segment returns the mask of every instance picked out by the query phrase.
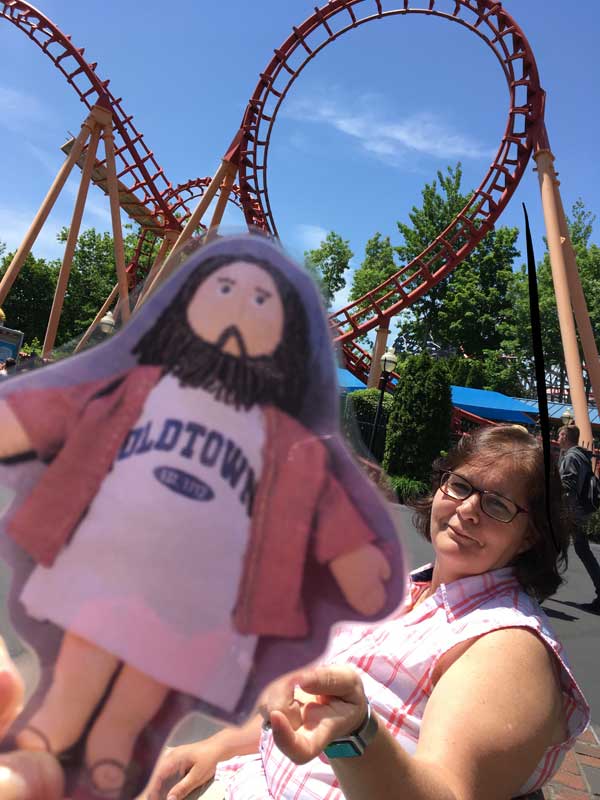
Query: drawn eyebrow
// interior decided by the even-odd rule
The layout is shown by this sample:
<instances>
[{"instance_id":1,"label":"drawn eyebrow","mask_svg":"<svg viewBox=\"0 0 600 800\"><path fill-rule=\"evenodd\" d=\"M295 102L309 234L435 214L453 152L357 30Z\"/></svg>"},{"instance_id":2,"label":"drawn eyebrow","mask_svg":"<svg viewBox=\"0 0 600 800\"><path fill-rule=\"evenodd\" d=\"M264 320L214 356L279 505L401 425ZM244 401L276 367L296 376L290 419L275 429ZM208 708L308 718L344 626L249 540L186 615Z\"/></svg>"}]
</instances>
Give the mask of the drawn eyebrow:
<instances>
[{"instance_id":1,"label":"drawn eyebrow","mask_svg":"<svg viewBox=\"0 0 600 800\"><path fill-rule=\"evenodd\" d=\"M220 283L224 283L232 285L233 285L237 282L235 280L228 277L218 277L217 280Z\"/></svg>"},{"instance_id":2,"label":"drawn eyebrow","mask_svg":"<svg viewBox=\"0 0 600 800\"><path fill-rule=\"evenodd\" d=\"M268 298L272 297L272 293L269 291L261 287L257 286L256 288L255 286L255 290L263 295Z\"/></svg>"}]
</instances>

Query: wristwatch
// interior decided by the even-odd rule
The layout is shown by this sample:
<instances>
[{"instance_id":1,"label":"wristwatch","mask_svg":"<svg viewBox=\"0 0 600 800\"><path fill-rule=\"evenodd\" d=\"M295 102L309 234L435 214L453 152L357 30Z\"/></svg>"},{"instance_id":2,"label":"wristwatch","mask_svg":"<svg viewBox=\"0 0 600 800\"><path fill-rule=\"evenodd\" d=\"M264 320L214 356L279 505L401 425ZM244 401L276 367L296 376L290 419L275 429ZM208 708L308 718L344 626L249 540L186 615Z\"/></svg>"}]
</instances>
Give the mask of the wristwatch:
<instances>
[{"instance_id":1,"label":"wristwatch","mask_svg":"<svg viewBox=\"0 0 600 800\"><path fill-rule=\"evenodd\" d=\"M370 703L367 699L367 713L365 719L362 724L357 730L345 737L333 740L330 744L325 747L323 752L329 759L358 757L363 755L368 745L373 741L378 729L378 723L376 717L373 715Z\"/></svg>"}]
</instances>

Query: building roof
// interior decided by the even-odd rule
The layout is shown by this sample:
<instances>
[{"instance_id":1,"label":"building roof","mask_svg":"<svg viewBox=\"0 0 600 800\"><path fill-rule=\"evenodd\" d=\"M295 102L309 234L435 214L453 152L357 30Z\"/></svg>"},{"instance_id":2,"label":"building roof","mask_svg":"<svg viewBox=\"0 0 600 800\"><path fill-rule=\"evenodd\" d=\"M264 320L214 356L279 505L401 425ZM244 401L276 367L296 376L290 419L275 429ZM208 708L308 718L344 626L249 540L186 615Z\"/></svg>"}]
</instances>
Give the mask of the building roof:
<instances>
[{"instance_id":1,"label":"building roof","mask_svg":"<svg viewBox=\"0 0 600 800\"><path fill-rule=\"evenodd\" d=\"M512 398L498 392L456 386L452 386L452 405L486 419L513 422L532 425L535 421L533 417L537 415L537 403L534 411L530 405L518 399Z\"/></svg>"},{"instance_id":2,"label":"building roof","mask_svg":"<svg viewBox=\"0 0 600 800\"><path fill-rule=\"evenodd\" d=\"M569 404L549 402L548 407L549 417L554 420L560 421L562 414L568 410L573 414L573 407ZM590 404L588 407L591 425L600 425L600 417L598 409L595 405ZM531 410L530 413L538 415L538 404L537 400L526 398L514 398L529 406Z\"/></svg>"}]
</instances>

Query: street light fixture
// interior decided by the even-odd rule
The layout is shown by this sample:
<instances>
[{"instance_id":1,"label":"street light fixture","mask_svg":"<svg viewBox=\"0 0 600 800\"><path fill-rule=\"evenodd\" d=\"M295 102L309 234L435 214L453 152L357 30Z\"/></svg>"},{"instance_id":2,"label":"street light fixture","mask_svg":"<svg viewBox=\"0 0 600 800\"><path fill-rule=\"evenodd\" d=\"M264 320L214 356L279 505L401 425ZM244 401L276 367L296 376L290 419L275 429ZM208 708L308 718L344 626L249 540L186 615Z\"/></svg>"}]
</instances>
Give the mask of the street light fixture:
<instances>
[{"instance_id":1,"label":"street light fixture","mask_svg":"<svg viewBox=\"0 0 600 800\"><path fill-rule=\"evenodd\" d=\"M374 422L369 443L369 450L373 453L373 446L380 419L383 403L384 396L390 373L392 373L396 365L397 360L397 356L393 348L389 348L381 357L380 362L382 371L379 381L380 394Z\"/></svg>"},{"instance_id":2,"label":"street light fixture","mask_svg":"<svg viewBox=\"0 0 600 800\"><path fill-rule=\"evenodd\" d=\"M114 317L111 311L108 311L105 316L100 319L99 325L100 329L104 334L109 335L113 333L116 325Z\"/></svg>"},{"instance_id":3,"label":"street light fixture","mask_svg":"<svg viewBox=\"0 0 600 800\"><path fill-rule=\"evenodd\" d=\"M573 423L574 419L574 415L573 414L572 409L566 409L562 414L560 418L563 426L567 426Z\"/></svg>"}]
</instances>

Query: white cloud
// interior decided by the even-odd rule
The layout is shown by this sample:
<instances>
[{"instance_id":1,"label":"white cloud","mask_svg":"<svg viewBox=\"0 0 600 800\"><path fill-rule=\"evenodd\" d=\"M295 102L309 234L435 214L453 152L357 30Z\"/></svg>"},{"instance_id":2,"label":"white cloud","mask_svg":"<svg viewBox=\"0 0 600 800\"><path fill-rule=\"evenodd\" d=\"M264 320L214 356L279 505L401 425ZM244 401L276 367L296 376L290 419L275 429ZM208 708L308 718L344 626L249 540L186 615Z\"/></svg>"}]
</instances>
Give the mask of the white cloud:
<instances>
[{"instance_id":1,"label":"white cloud","mask_svg":"<svg viewBox=\"0 0 600 800\"><path fill-rule=\"evenodd\" d=\"M294 228L293 234L296 243L305 250L316 249L325 239L329 231L321 226L308 224L297 224Z\"/></svg>"},{"instance_id":2,"label":"white cloud","mask_svg":"<svg viewBox=\"0 0 600 800\"><path fill-rule=\"evenodd\" d=\"M20 209L16 210L12 207L0 206L0 238L7 246L7 251L14 251L20 246L34 218L35 211ZM60 225L47 221L40 232L33 246L33 252L36 256L50 259L62 257L64 250L64 243L58 242L56 238L61 229Z\"/></svg>"},{"instance_id":3,"label":"white cloud","mask_svg":"<svg viewBox=\"0 0 600 800\"><path fill-rule=\"evenodd\" d=\"M453 129L451 125L440 116L431 112L422 112L397 119L390 118L382 110L382 98L364 97L354 100L352 109L337 99L304 98L292 100L284 112L290 119L327 125L354 139L364 150L386 161L399 162L415 154L426 155L442 159L455 158L482 159L490 157L494 152L471 137Z\"/></svg>"},{"instance_id":4,"label":"white cloud","mask_svg":"<svg viewBox=\"0 0 600 800\"><path fill-rule=\"evenodd\" d=\"M85 204L85 214L91 214L107 225L112 226L112 221L108 196L104 195L102 191L91 182ZM79 189L80 181L80 174L69 179L65 185L66 190L74 199ZM93 195L97 196L99 200L93 200ZM122 221L126 218L122 213ZM79 170L75 166L73 170Z\"/></svg>"},{"instance_id":5,"label":"white cloud","mask_svg":"<svg viewBox=\"0 0 600 800\"><path fill-rule=\"evenodd\" d=\"M106 225L111 225L111 218L109 201L102 191L91 183L85 205L85 215L92 215ZM44 149L31 142L27 142L27 147L31 154L44 168L49 176L55 176L64 162L65 157L59 149L55 154ZM64 189L71 197L75 198L79 188L81 174L78 167L74 167L70 177L66 183Z\"/></svg>"},{"instance_id":6,"label":"white cloud","mask_svg":"<svg viewBox=\"0 0 600 800\"><path fill-rule=\"evenodd\" d=\"M19 132L31 128L32 124L38 125L42 122L47 122L50 116L47 108L33 96L6 86L0 86L0 126L14 132Z\"/></svg>"},{"instance_id":7,"label":"white cloud","mask_svg":"<svg viewBox=\"0 0 600 800\"><path fill-rule=\"evenodd\" d=\"M56 175L64 159L62 154L59 155L60 151L57 149L56 153L51 153L35 144L30 141L26 141L25 144L30 153L44 168L49 175Z\"/></svg>"}]
</instances>

